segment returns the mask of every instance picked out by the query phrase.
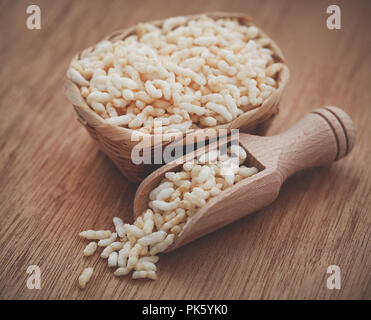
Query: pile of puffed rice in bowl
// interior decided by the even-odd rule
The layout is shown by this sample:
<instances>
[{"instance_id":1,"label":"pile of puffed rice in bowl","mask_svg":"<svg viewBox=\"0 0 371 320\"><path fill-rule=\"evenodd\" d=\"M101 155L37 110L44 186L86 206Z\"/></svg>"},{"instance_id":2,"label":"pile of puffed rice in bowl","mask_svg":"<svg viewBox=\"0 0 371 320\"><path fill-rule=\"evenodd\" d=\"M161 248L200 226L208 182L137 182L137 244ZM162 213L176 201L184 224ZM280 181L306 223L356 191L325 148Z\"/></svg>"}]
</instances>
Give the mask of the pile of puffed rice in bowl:
<instances>
[{"instance_id":1,"label":"pile of puffed rice in bowl","mask_svg":"<svg viewBox=\"0 0 371 320\"><path fill-rule=\"evenodd\" d=\"M125 224L119 216L112 219L116 231L104 230L89 230L81 232L80 236L89 240L95 240L88 244L84 250L84 256L92 256L99 247L103 247L100 257L107 260L108 268L113 268L115 276L123 276L132 273L132 279L138 279L143 278L156 279L157 263L159 259L158 254L167 250L187 227L200 208L204 207L206 203L242 180L255 175L259 171L256 167L248 167L246 151L238 145L231 145L226 151L215 149L183 164L179 171L166 173L164 177L156 187L149 193L148 206L140 216L136 218L133 224ZM84 269L79 278L79 287L84 288L93 274L93 268L89 267Z\"/></svg>"},{"instance_id":2,"label":"pile of puffed rice in bowl","mask_svg":"<svg viewBox=\"0 0 371 320\"><path fill-rule=\"evenodd\" d=\"M277 112L277 106L283 89L289 77L288 69L278 46L260 29L254 25L248 17L237 14L214 14L178 17L150 23L142 23L118 33L81 52L73 58L67 73L67 96L90 133L100 143L102 148L126 176L132 171L139 169L124 160L130 160L130 151L134 144L129 140L133 131L151 135L157 132L166 133L181 132L201 128L253 128L270 118Z\"/></svg>"}]
</instances>

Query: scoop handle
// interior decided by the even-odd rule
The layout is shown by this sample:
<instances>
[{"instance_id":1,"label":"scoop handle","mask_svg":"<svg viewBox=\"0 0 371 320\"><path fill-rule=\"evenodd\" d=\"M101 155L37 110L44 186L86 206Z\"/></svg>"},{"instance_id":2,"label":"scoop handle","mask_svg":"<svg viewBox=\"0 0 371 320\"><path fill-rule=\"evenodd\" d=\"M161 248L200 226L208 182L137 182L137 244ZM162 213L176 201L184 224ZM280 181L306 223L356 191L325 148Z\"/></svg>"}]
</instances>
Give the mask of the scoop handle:
<instances>
[{"instance_id":1,"label":"scoop handle","mask_svg":"<svg viewBox=\"0 0 371 320\"><path fill-rule=\"evenodd\" d=\"M300 121L284 133L276 136L276 142L281 146L278 161L278 168L283 175L284 179L294 173L302 169L312 167L330 164L330 163L346 156L354 147L356 133L354 125L350 117L342 110L336 107L330 106L314 110Z\"/></svg>"}]
</instances>

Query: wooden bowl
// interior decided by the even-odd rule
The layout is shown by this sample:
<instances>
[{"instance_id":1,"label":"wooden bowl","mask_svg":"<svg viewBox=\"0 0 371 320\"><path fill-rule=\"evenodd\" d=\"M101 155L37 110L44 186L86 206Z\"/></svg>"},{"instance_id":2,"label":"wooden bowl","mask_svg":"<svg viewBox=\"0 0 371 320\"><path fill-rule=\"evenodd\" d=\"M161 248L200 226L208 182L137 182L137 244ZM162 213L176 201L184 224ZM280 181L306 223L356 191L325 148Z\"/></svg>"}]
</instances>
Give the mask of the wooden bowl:
<instances>
[{"instance_id":1,"label":"wooden bowl","mask_svg":"<svg viewBox=\"0 0 371 320\"><path fill-rule=\"evenodd\" d=\"M145 177L161 165L145 164L136 165L132 162L131 157L132 149L139 143L131 139L134 130L106 123L103 118L91 109L84 98L81 94L78 85L67 79L66 90L66 95L68 99L72 104L78 116L78 120L87 130L93 139L97 141L100 148L116 165L125 177L131 181L137 183L141 182ZM264 134L278 110L278 105L283 90L289 78L289 71L281 51L277 45L255 24L251 18L242 14L234 13L206 13L205 15L214 19L225 18L233 18L238 20L240 24L247 25L254 25L258 27L261 35L270 39L271 43L268 47L274 52L273 56L276 61L281 63L285 66L276 74L277 88L262 104L251 109L245 112L230 122L225 124L219 125L212 128L238 129L244 132ZM136 34L136 25L132 27L116 32L105 39L111 41L122 40L131 35ZM150 22L158 26L162 25L165 20L159 20ZM190 21L202 15L192 15L186 16ZM87 52L94 50L95 45L84 50L83 52ZM81 51L74 58L79 58L82 53ZM151 141L155 140L153 133L150 137ZM164 146L171 142L162 142ZM151 152L153 152L154 147L151 147ZM186 134L182 134L184 139Z\"/></svg>"}]
</instances>

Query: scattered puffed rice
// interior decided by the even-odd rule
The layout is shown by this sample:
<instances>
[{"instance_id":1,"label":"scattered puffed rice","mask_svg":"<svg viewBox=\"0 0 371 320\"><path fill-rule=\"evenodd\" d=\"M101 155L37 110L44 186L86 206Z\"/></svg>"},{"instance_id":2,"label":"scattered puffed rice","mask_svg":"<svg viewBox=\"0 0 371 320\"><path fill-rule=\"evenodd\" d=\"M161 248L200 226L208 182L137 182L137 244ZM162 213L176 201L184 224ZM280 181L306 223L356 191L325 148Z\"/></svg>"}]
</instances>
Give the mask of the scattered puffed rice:
<instances>
[{"instance_id":1,"label":"scattered puffed rice","mask_svg":"<svg viewBox=\"0 0 371 320\"><path fill-rule=\"evenodd\" d=\"M147 261L141 262L138 261L138 262L135 267L135 270L140 271L140 270L153 271L157 271L157 268L155 264L151 262L145 262Z\"/></svg>"},{"instance_id":2,"label":"scattered puffed rice","mask_svg":"<svg viewBox=\"0 0 371 320\"><path fill-rule=\"evenodd\" d=\"M92 230L88 230L86 231L80 232L80 236L89 240L99 240L109 238L111 235L111 231L107 230L97 231Z\"/></svg>"},{"instance_id":3,"label":"scattered puffed rice","mask_svg":"<svg viewBox=\"0 0 371 320\"><path fill-rule=\"evenodd\" d=\"M134 279L139 279L148 278L154 280L158 279L157 278L155 271L134 271L132 277Z\"/></svg>"},{"instance_id":4,"label":"scattered puffed rice","mask_svg":"<svg viewBox=\"0 0 371 320\"><path fill-rule=\"evenodd\" d=\"M85 248L83 252L84 256L89 256L93 255L97 248L98 247L96 242L92 241L94 242L90 242Z\"/></svg>"},{"instance_id":5,"label":"scattered puffed rice","mask_svg":"<svg viewBox=\"0 0 371 320\"><path fill-rule=\"evenodd\" d=\"M106 247L108 246L115 241L117 237L117 233L112 233L110 238L103 239L98 242L98 246L102 247Z\"/></svg>"},{"instance_id":6,"label":"scattered puffed rice","mask_svg":"<svg viewBox=\"0 0 371 320\"><path fill-rule=\"evenodd\" d=\"M123 219L117 218L119 217L114 217L113 219L113 223L114 223L117 235L121 238L124 237L125 233L124 224L122 220Z\"/></svg>"},{"instance_id":7,"label":"scattered puffed rice","mask_svg":"<svg viewBox=\"0 0 371 320\"><path fill-rule=\"evenodd\" d=\"M118 259L118 255L116 251L115 251L111 253L108 258L108 267L117 267Z\"/></svg>"},{"instance_id":8,"label":"scattered puffed rice","mask_svg":"<svg viewBox=\"0 0 371 320\"><path fill-rule=\"evenodd\" d=\"M101 254L101 258L106 259L107 259L112 252L116 251L121 249L123 245L121 242L114 242L108 246L103 250Z\"/></svg>"},{"instance_id":9,"label":"scattered puffed rice","mask_svg":"<svg viewBox=\"0 0 371 320\"><path fill-rule=\"evenodd\" d=\"M159 257L157 256L147 256L140 258L138 261L138 263L145 262L157 263L159 259Z\"/></svg>"},{"instance_id":10,"label":"scattered puffed rice","mask_svg":"<svg viewBox=\"0 0 371 320\"><path fill-rule=\"evenodd\" d=\"M93 268L91 267L87 267L89 268L85 268L79 277L78 281L80 288L84 289L86 285L89 281L91 277L93 272Z\"/></svg>"},{"instance_id":11,"label":"scattered puffed rice","mask_svg":"<svg viewBox=\"0 0 371 320\"><path fill-rule=\"evenodd\" d=\"M144 246L153 245L164 240L167 234L163 231L158 231L146 236L139 239L138 242L140 245Z\"/></svg>"},{"instance_id":12,"label":"scattered puffed rice","mask_svg":"<svg viewBox=\"0 0 371 320\"><path fill-rule=\"evenodd\" d=\"M148 206L153 209L148 209L131 224L124 224L122 220L116 217L113 220L117 234L109 231L85 231L79 234L86 238L103 238L98 242L98 246L106 246L102 252L101 257L108 260L108 267L117 268L114 273L115 277L126 275L133 271L133 279L145 278L156 279L156 275L158 258L157 254L166 251L187 226L199 208L203 206L211 199L238 182L257 173L258 169L244 165L247 159L247 152L240 145L234 145L226 149L226 154L218 150L213 150L204 154L194 161L185 162L180 172L167 172L159 185L150 192ZM94 252L97 246L97 242L92 242L84 249L84 254Z\"/></svg>"},{"instance_id":13,"label":"scattered puffed rice","mask_svg":"<svg viewBox=\"0 0 371 320\"><path fill-rule=\"evenodd\" d=\"M114 273L115 276L123 276L129 274L132 269L130 269L126 267L121 268L121 267L117 269L116 270Z\"/></svg>"}]
</instances>

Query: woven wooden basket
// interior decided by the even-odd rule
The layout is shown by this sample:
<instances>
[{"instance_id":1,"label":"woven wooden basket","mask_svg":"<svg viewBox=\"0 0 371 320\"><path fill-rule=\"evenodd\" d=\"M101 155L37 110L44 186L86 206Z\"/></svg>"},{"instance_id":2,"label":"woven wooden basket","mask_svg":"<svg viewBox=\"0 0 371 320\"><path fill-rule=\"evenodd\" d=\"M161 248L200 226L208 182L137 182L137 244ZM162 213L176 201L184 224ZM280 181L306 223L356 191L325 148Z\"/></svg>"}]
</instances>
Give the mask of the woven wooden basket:
<instances>
[{"instance_id":1,"label":"woven wooden basket","mask_svg":"<svg viewBox=\"0 0 371 320\"><path fill-rule=\"evenodd\" d=\"M84 97L81 96L78 86L69 80L67 80L66 89L66 96L73 105L80 122L87 130L93 139L97 141L101 149L116 165L120 170L124 176L133 182L138 183L144 179L147 175L159 167L159 165L142 164L138 165L134 164L131 159L131 152L133 148L138 142L132 141L131 137L134 130L109 124L89 107ZM245 132L264 134L278 110L278 105L283 90L289 78L289 71L281 51L277 45L272 41L269 47L274 53L275 60L284 64L284 68L277 74L277 81L278 87L261 105L244 113L229 123L217 126L215 128L238 129ZM223 18L236 18L242 25L256 25L254 21L249 17L241 14L233 13L206 13L206 15L214 19ZM114 41L125 38L136 33L136 25L132 27L116 32L106 38L108 40ZM152 21L154 25L161 26L164 20ZM191 20L201 15L191 15L186 17ZM263 36L268 37L261 28L257 26ZM94 50L94 46L84 50L84 52ZM81 56L79 52L76 57ZM152 140L155 135L151 135ZM164 142L164 145L170 142Z\"/></svg>"}]
</instances>

